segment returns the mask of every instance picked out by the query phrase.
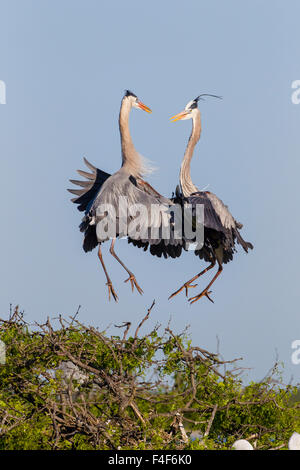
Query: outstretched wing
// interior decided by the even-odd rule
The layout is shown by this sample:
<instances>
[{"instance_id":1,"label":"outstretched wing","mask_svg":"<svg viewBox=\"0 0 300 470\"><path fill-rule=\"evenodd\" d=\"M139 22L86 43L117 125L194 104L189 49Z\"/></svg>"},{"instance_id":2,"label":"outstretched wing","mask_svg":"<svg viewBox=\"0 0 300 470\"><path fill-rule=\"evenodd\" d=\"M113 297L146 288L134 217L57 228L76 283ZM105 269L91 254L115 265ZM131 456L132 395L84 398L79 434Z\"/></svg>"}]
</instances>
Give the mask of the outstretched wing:
<instances>
[{"instance_id":1,"label":"outstretched wing","mask_svg":"<svg viewBox=\"0 0 300 470\"><path fill-rule=\"evenodd\" d=\"M83 188L84 189L69 189L67 190L78 197L71 199L71 201L79 205L77 210L88 212L92 205L103 184L111 175L99 169L94 166L84 157L84 161L86 165L93 173L89 173L82 170L77 170L80 176L81 176L87 179L85 181L75 180L70 179L70 182L74 184Z\"/></svg>"},{"instance_id":2,"label":"outstretched wing","mask_svg":"<svg viewBox=\"0 0 300 470\"><path fill-rule=\"evenodd\" d=\"M79 174L87 179L86 181L69 180L84 189L68 189L71 193L78 196L71 201L79 205L78 209L86 214L80 225L80 229L84 234L84 240L83 245L84 251L90 251L97 246L98 242L96 232L96 225L90 223L95 214L94 210L100 201L115 204L114 198L120 193L119 186L121 182L118 178L118 172L112 176L109 174L95 167L84 158L84 162L92 172L91 174L81 170L77 170ZM148 232L146 238L141 238L137 235L134 239L128 236L128 242L144 249L145 251L150 247L151 254L161 257L175 257L180 256L182 249L182 241L175 240L173 235L172 228L173 223L172 214L168 217L164 217L158 212L154 220L150 220L150 213L146 219L140 219L141 225L140 229L142 233ZM131 176L126 182L122 190L122 194L126 195L129 199L129 204L141 204L148 208L154 204L161 204L167 206L172 205L171 201L160 194L148 183L142 179ZM171 237L169 241L162 238L163 230L167 225L171 225ZM151 229L154 227L158 228L158 236L155 238L151 238ZM104 183L110 176L111 178L109 187L101 189Z\"/></svg>"},{"instance_id":3,"label":"outstretched wing","mask_svg":"<svg viewBox=\"0 0 300 470\"><path fill-rule=\"evenodd\" d=\"M180 248L174 248L182 245L182 240L175 236L175 222L177 214L173 214L173 205L170 199L164 198L148 184L131 176L122 168L114 174L103 184L88 213L83 218L80 228L85 234L84 249L88 252L97 244L105 241L112 237L121 237L128 236L129 242L137 246L146 249L155 245L158 248L152 250L157 251L161 255L163 251L171 253L166 256L175 256L175 253L179 253ZM107 211L104 207L113 207L112 211ZM169 251L164 246L172 245ZM109 227L109 233L105 230Z\"/></svg>"},{"instance_id":4,"label":"outstretched wing","mask_svg":"<svg viewBox=\"0 0 300 470\"><path fill-rule=\"evenodd\" d=\"M223 225L219 215L215 209L211 201L206 192L198 192L193 194L187 198L187 203L191 204L194 208L198 204L204 205L204 226L205 228L214 230L218 232L225 233L225 226Z\"/></svg>"},{"instance_id":5,"label":"outstretched wing","mask_svg":"<svg viewBox=\"0 0 300 470\"><path fill-rule=\"evenodd\" d=\"M218 239L224 250L224 262L227 262L232 259L233 252L235 251L235 239L247 253L249 249L253 249L253 245L243 239L239 231L242 227L242 225L234 219L227 206L213 193L206 191L204 192L199 192L192 195L188 198L188 202L193 204L204 204L204 221L205 237L213 247L214 240Z\"/></svg>"},{"instance_id":6,"label":"outstretched wing","mask_svg":"<svg viewBox=\"0 0 300 470\"><path fill-rule=\"evenodd\" d=\"M249 242L245 241L242 237L239 231L244 226L239 222L234 219L227 206L214 194L210 192L207 192L207 195L211 202L216 212L219 216L222 224L224 228L225 227L227 235L230 230L234 241L236 237L238 243L242 246L245 251L248 252L248 249L253 249L253 245Z\"/></svg>"}]
</instances>

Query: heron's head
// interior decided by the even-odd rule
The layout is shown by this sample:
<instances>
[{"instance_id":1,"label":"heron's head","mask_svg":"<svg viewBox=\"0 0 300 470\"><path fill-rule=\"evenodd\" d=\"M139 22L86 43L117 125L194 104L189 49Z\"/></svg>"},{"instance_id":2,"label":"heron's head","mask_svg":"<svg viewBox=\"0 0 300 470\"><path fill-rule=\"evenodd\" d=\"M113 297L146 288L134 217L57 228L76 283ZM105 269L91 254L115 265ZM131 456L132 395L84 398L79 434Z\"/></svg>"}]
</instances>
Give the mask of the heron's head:
<instances>
[{"instance_id":1,"label":"heron's head","mask_svg":"<svg viewBox=\"0 0 300 470\"><path fill-rule=\"evenodd\" d=\"M139 99L134 93L129 90L125 90L125 94L123 99L128 101L132 107L139 109L141 109L149 113L152 113L152 110L142 102Z\"/></svg>"},{"instance_id":2,"label":"heron's head","mask_svg":"<svg viewBox=\"0 0 300 470\"><path fill-rule=\"evenodd\" d=\"M180 120L185 120L194 118L197 113L199 113L198 106L198 104L199 100L203 100L204 98L202 97L207 96L209 96L221 99L221 97L216 95L206 94L202 94L190 101L189 101L183 111L175 115L170 118L173 122Z\"/></svg>"}]
</instances>

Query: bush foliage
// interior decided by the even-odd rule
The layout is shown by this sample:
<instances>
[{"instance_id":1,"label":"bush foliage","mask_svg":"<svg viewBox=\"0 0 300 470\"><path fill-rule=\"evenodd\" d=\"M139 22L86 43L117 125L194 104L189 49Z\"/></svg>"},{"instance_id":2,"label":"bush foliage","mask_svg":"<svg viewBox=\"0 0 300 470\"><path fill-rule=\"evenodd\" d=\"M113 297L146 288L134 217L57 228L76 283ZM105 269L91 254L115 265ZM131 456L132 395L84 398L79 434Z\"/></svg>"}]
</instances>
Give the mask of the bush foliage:
<instances>
[{"instance_id":1,"label":"bush foliage","mask_svg":"<svg viewBox=\"0 0 300 470\"><path fill-rule=\"evenodd\" d=\"M282 385L277 364L263 381L244 386L236 360L224 361L217 355L192 345L187 333L175 334L168 325L160 334L160 325L142 337L139 331L150 315L151 307L139 325L133 331L130 323L123 323L120 336L110 336L94 328L83 325L74 317L68 320L60 318L58 327L54 329L49 320L44 325L29 326L16 308L8 320L0 320L0 338L6 345L6 363L0 366L0 449L228 449L236 439L247 438L259 449L286 448L289 437L295 431L300 432L300 414L299 403L296 399L296 387Z\"/></svg>"}]
</instances>

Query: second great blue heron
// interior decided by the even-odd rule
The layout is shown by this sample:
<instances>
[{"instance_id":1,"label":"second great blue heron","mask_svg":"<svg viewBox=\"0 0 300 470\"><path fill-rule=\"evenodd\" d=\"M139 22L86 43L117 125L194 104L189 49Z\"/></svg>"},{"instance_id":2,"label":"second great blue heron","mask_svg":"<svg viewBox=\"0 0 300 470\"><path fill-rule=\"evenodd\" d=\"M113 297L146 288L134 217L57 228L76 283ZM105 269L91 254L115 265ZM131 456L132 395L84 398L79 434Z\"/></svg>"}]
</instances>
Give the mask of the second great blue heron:
<instances>
[{"instance_id":1,"label":"second great blue heron","mask_svg":"<svg viewBox=\"0 0 300 470\"><path fill-rule=\"evenodd\" d=\"M191 279L183 284L179 289L170 296L170 299L185 289L188 296L188 289L197 286L192 284L195 280L211 269L218 263L218 270L214 277L204 290L199 294L189 299L192 304L205 295L211 301L209 289L223 270L222 265L231 261L236 250L235 245L236 240L243 248L247 253L249 248L253 250L253 245L243 240L239 231L243 225L236 221L225 204L214 194L208 191L200 191L194 184L191 178L190 166L195 146L200 139L201 129L201 116L198 107L198 101L204 96L213 96L219 98L215 95L202 94L188 103L183 111L171 118L174 121L192 119L193 125L191 134L186 149L180 170L180 183L181 193L178 197L182 204L190 204L194 207L198 204L204 205L204 244L202 248L195 251L195 255L209 263L209 266L196 275Z\"/></svg>"}]
</instances>

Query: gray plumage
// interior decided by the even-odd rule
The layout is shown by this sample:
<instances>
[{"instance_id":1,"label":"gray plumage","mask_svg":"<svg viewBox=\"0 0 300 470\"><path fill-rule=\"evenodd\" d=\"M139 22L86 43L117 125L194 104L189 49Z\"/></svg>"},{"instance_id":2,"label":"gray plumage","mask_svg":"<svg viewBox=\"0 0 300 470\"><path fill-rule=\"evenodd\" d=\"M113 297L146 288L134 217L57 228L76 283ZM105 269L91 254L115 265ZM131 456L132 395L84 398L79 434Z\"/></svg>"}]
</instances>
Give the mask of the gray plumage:
<instances>
[{"instance_id":1,"label":"gray plumage","mask_svg":"<svg viewBox=\"0 0 300 470\"><path fill-rule=\"evenodd\" d=\"M101 186L88 212L83 219L81 226L81 231L85 231L89 224L92 222L94 227L103 218L97 214L98 207L108 204L114 208L117 216L117 230L116 237L127 235L119 232L120 218L128 225L136 218L122 211L119 201L121 196L126 196L129 209L136 204L141 204L147 211L147 217L139 217L139 229L134 236L130 237L130 240L140 241L152 245L156 245L160 243L162 239L162 231L171 225L171 217L170 210L172 205L172 201L157 194L150 193L149 186L144 187L141 182L141 179L136 179L131 175L122 167L119 171L109 177ZM172 238L167 243L177 245L183 242ZM151 230L157 230L158 238L151 238ZM164 212L151 210L152 206L159 206ZM104 238L97 238L97 242L101 243L109 239L104 236ZM95 237L96 235L96 227L95 229Z\"/></svg>"},{"instance_id":2,"label":"gray plumage","mask_svg":"<svg viewBox=\"0 0 300 470\"><path fill-rule=\"evenodd\" d=\"M204 226L205 242L206 248L205 248L194 253L207 261L207 245L211 245L215 248L220 247L217 253L212 249L209 257L216 257L220 263L225 263L232 260L235 249L235 239L240 244L247 253L249 248L253 248L252 244L244 241L239 231L243 225L234 219L227 206L214 194L208 191L200 191L194 184L191 178L190 165L195 146L200 139L201 131L201 118L200 113L197 107L198 101L197 98L194 102L196 106L188 109L193 121L193 128L188 143L182 163L180 171L180 182L181 190L186 202L195 206L197 204L204 204Z\"/></svg>"},{"instance_id":3,"label":"gray plumage","mask_svg":"<svg viewBox=\"0 0 300 470\"><path fill-rule=\"evenodd\" d=\"M181 252L183 241L175 239L173 234L174 218L171 211L172 201L162 196L141 178L147 171L147 166L144 160L136 150L133 144L129 128L129 116L132 106L150 112L152 111L140 101L135 94L127 90L122 100L119 118L119 124L121 140L122 160L122 166L117 172L111 175L95 167L84 158L85 163L91 171L91 174L78 169L78 173L86 179L85 181L69 180L83 189L70 189L69 191L77 196L71 200L77 204L80 211L86 211L80 226L80 231L84 233L83 249L87 252L92 250L98 245L98 255L105 273L110 296L111 293L116 301L117 297L105 267L100 246L111 237L97 229L97 225L105 219L109 220L116 213L116 230L111 245L110 252L129 274L129 278L132 288L136 287L138 291L142 293L132 272L127 269L123 262L119 259L114 250L114 244L116 239L125 235L121 228L121 222L126 222L127 226L133 222L137 223L137 229L131 235L129 241L145 249L150 246L152 250L165 251L168 257ZM128 213L120 203L120 197L126 197L128 206ZM171 236L167 242L163 238L163 231L170 228ZM141 213L133 211L137 204L142 205L145 211ZM101 206L110 205L111 210L106 213L100 211ZM152 211L152 205L158 210ZM152 233L156 228L156 233Z\"/></svg>"}]
</instances>

